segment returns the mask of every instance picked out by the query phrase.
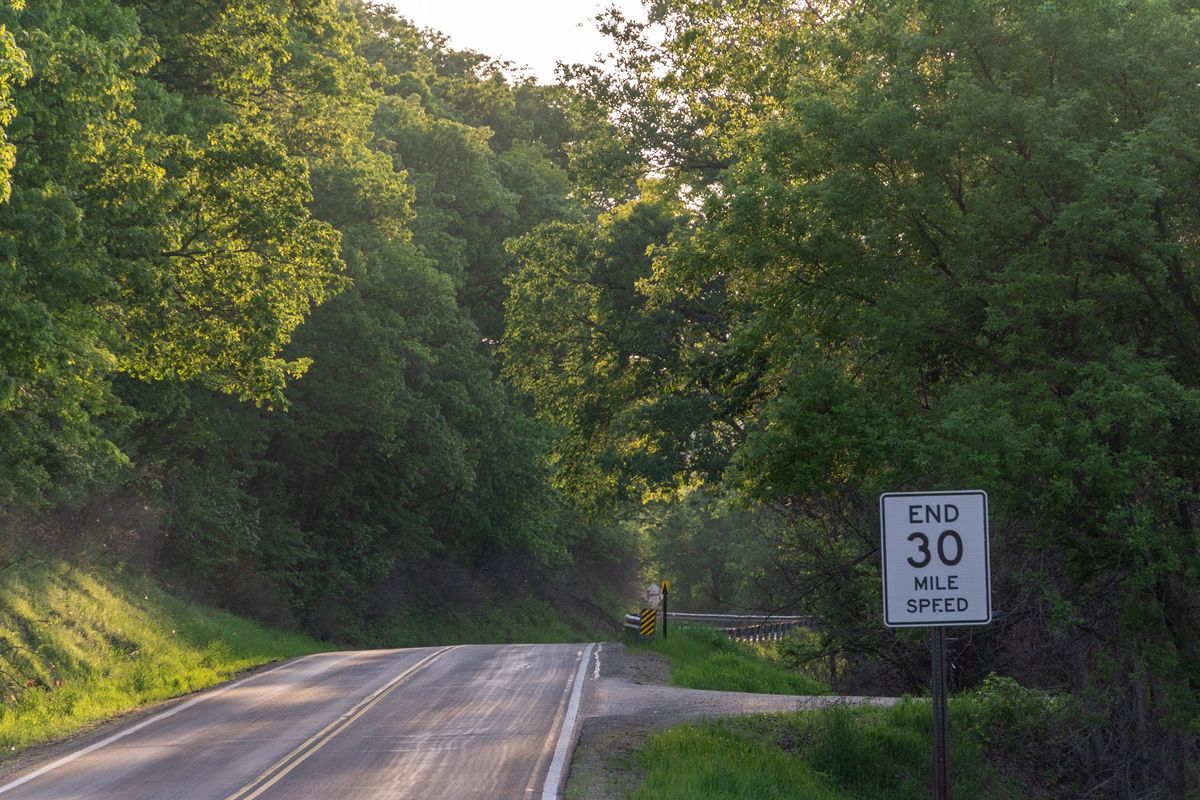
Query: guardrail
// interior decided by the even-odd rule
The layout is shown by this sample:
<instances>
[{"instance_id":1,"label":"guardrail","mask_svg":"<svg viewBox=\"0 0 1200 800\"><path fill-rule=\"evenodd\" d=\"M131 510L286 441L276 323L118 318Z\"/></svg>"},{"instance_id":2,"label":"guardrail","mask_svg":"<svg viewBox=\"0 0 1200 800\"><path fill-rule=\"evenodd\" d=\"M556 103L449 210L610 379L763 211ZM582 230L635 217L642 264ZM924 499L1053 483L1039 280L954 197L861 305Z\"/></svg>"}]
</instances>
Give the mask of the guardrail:
<instances>
[{"instance_id":1,"label":"guardrail","mask_svg":"<svg viewBox=\"0 0 1200 800\"><path fill-rule=\"evenodd\" d=\"M673 613L667 615L669 621L697 625L703 625L723 631L733 639L752 642L775 641L780 640L797 627L811 627L811 618L803 616L783 616L764 614L752 614L748 615Z\"/></svg>"}]
</instances>

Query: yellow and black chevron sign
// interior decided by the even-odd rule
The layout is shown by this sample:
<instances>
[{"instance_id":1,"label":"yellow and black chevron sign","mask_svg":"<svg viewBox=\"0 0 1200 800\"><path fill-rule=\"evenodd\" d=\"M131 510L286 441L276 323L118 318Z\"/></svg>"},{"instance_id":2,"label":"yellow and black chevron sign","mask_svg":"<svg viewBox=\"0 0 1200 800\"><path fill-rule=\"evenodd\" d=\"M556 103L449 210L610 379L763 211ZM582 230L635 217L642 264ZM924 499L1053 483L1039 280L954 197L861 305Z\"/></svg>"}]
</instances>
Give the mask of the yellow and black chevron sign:
<instances>
[{"instance_id":1,"label":"yellow and black chevron sign","mask_svg":"<svg viewBox=\"0 0 1200 800\"><path fill-rule=\"evenodd\" d=\"M656 609L645 608L641 610L640 629L640 635L644 637L651 637L654 635L656 622Z\"/></svg>"}]
</instances>

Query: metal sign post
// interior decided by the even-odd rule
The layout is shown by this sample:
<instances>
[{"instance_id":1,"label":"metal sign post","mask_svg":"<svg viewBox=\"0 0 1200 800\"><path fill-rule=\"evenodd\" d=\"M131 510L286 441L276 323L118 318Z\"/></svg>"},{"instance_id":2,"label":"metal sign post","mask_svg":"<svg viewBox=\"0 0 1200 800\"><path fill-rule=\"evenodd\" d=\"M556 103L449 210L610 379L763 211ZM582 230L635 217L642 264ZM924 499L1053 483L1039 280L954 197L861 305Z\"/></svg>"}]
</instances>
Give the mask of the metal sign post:
<instances>
[{"instance_id":1,"label":"metal sign post","mask_svg":"<svg viewBox=\"0 0 1200 800\"><path fill-rule=\"evenodd\" d=\"M931 627L933 731L933 800L950 800L948 695L945 627L952 625L984 625L992 620L987 495L982 490L914 493L890 493L880 496L881 539L884 624L889 627Z\"/></svg>"},{"instance_id":2,"label":"metal sign post","mask_svg":"<svg viewBox=\"0 0 1200 800\"><path fill-rule=\"evenodd\" d=\"M946 669L945 629L942 625L932 628L932 687L934 756L933 765L933 800L951 800L949 749L948 693Z\"/></svg>"},{"instance_id":3,"label":"metal sign post","mask_svg":"<svg viewBox=\"0 0 1200 800\"><path fill-rule=\"evenodd\" d=\"M662 601L662 632L664 640L668 638L668 596L669 582L665 579L661 581Z\"/></svg>"}]
</instances>

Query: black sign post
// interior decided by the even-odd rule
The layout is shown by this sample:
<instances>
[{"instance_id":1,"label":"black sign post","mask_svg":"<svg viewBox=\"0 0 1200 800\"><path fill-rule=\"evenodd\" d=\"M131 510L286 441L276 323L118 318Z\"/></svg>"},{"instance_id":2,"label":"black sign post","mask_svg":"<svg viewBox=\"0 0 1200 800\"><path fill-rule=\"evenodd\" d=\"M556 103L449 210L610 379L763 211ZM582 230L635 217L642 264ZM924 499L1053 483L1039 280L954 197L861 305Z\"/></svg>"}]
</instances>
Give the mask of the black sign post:
<instances>
[{"instance_id":1,"label":"black sign post","mask_svg":"<svg viewBox=\"0 0 1200 800\"><path fill-rule=\"evenodd\" d=\"M662 596L662 609L663 613L662 626L663 639L668 638L668 592L669 584L667 580L661 580Z\"/></svg>"},{"instance_id":2,"label":"black sign post","mask_svg":"<svg viewBox=\"0 0 1200 800\"><path fill-rule=\"evenodd\" d=\"M948 694L947 679L947 662L945 648L945 626L932 627L932 687L934 755L933 762L934 773L933 778L934 800L951 800L949 750Z\"/></svg>"}]
</instances>

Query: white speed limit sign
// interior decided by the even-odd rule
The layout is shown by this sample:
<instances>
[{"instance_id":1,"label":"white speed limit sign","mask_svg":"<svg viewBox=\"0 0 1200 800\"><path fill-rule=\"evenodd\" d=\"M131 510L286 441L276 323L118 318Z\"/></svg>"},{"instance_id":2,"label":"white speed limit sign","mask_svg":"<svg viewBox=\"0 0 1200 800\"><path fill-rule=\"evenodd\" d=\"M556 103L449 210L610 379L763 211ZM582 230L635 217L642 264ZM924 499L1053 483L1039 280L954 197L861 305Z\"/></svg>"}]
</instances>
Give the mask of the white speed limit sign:
<instances>
[{"instance_id":1,"label":"white speed limit sign","mask_svg":"<svg viewBox=\"0 0 1200 800\"><path fill-rule=\"evenodd\" d=\"M981 490L921 493L887 493L880 497L884 624L889 627L982 625L990 622L992 617L987 504L987 494Z\"/></svg>"}]
</instances>

